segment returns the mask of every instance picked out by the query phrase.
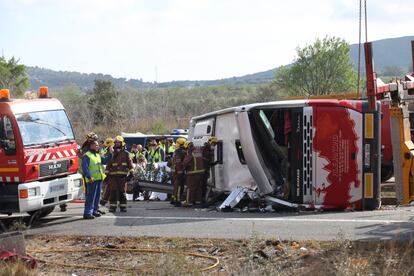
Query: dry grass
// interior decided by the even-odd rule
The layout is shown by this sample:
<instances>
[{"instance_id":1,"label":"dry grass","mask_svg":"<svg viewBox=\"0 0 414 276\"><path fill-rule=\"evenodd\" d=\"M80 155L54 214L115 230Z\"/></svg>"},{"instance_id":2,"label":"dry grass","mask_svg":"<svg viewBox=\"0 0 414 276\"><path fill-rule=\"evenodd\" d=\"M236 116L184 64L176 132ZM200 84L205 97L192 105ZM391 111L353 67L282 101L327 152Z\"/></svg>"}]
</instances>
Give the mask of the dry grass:
<instances>
[{"instance_id":1,"label":"dry grass","mask_svg":"<svg viewBox=\"0 0 414 276\"><path fill-rule=\"evenodd\" d=\"M8 263L4 263L0 262L0 276L33 276L38 275L38 271L36 270L29 269L24 263L20 262Z\"/></svg>"},{"instance_id":2,"label":"dry grass","mask_svg":"<svg viewBox=\"0 0 414 276\"><path fill-rule=\"evenodd\" d=\"M211 264L211 261L190 256L171 254L159 254L128 252L110 252L104 251L61 253L34 253L33 256L51 262L58 260L66 263L96 265L101 267L108 266L127 269L134 268L132 272L119 272L97 269L76 268L56 266L51 263L40 263L37 273L47 275L59 275L63 274L90 275L148 274L165 275L192 274L237 275L365 275L413 275L414 269L411 264L414 256L414 251L411 242L352 242L341 237L332 242L299 241L281 241L277 239L262 239L254 235L249 239L228 240L216 239L193 239L171 238L135 237L123 237L33 236L27 239L28 249L42 249L46 250L61 249L77 249L97 247L134 248L143 248L191 252L213 256L217 256L220 260L219 266L208 272L197 272L198 270Z\"/></svg>"}]
</instances>

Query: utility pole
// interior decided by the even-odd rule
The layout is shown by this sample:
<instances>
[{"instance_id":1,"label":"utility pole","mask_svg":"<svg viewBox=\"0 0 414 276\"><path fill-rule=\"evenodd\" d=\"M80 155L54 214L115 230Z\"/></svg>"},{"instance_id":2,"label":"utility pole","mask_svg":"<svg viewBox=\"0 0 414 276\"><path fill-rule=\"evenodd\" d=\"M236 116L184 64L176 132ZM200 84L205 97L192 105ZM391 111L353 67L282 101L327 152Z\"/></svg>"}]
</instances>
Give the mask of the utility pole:
<instances>
[{"instance_id":1,"label":"utility pole","mask_svg":"<svg viewBox=\"0 0 414 276\"><path fill-rule=\"evenodd\" d=\"M158 81L158 70L156 65L155 67L155 89L157 87Z\"/></svg>"}]
</instances>

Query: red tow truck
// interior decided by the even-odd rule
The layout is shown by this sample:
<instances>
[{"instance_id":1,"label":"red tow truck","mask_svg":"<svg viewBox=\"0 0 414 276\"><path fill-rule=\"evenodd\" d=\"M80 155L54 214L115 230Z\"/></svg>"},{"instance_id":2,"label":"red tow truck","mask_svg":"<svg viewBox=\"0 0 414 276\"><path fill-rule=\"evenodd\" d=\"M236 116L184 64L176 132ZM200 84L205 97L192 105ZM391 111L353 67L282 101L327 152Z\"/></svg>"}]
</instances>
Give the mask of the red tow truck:
<instances>
[{"instance_id":1,"label":"red tow truck","mask_svg":"<svg viewBox=\"0 0 414 276\"><path fill-rule=\"evenodd\" d=\"M36 214L41 217L45 216L52 212L55 206L77 199L82 193L82 176L77 172L78 168L77 146L73 130L65 110L60 100L48 97L48 87L40 87L38 97L30 99L11 99L9 90L5 89L0 90L0 213L7 214L27 212L32 215Z\"/></svg>"}]
</instances>

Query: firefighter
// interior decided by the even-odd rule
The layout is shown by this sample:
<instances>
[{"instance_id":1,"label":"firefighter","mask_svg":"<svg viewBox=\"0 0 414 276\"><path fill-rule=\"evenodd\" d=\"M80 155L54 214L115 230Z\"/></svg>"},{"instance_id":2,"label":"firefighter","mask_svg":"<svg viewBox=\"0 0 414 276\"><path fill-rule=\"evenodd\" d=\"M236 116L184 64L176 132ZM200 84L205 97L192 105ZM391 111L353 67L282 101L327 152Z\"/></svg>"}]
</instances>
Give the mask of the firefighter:
<instances>
[{"instance_id":1,"label":"firefighter","mask_svg":"<svg viewBox=\"0 0 414 276\"><path fill-rule=\"evenodd\" d=\"M82 169L84 178L86 181L86 193L85 206L83 218L86 219L93 219L101 216L98 209L99 205L99 201L101 190L101 184L104 175L101 160L99 153L99 145L97 141L90 141L87 145L89 149L82 158Z\"/></svg>"},{"instance_id":2,"label":"firefighter","mask_svg":"<svg viewBox=\"0 0 414 276\"><path fill-rule=\"evenodd\" d=\"M184 149L184 145L187 139L184 138L178 138L176 142L176 149L172 158L171 163L172 174L173 188L173 194L171 198L171 202L170 203L176 206L181 206L181 196L183 192L184 188L185 181L184 168L183 163L186 153Z\"/></svg>"},{"instance_id":3,"label":"firefighter","mask_svg":"<svg viewBox=\"0 0 414 276\"><path fill-rule=\"evenodd\" d=\"M117 136L114 141L114 152L112 158L108 163L106 167L106 171L107 177L106 182L110 190L110 205L109 212L116 212L117 208L117 202L119 201L120 212L126 212L127 203L126 194L126 181L132 176L133 170L132 162L127 151L125 149L125 142L122 136Z\"/></svg>"},{"instance_id":4,"label":"firefighter","mask_svg":"<svg viewBox=\"0 0 414 276\"><path fill-rule=\"evenodd\" d=\"M194 146L190 140L185 143L185 148L187 148L187 153L184 159L183 164L186 170L186 174L187 194L186 199L185 206L190 206L194 204L201 204L202 199L202 195L201 186L205 172L205 168L202 153L200 148Z\"/></svg>"},{"instance_id":5,"label":"firefighter","mask_svg":"<svg viewBox=\"0 0 414 276\"><path fill-rule=\"evenodd\" d=\"M148 154L148 162L151 163L156 163L163 162L165 159L165 153L163 149L154 141L151 141L148 145L149 149Z\"/></svg>"},{"instance_id":6,"label":"firefighter","mask_svg":"<svg viewBox=\"0 0 414 276\"><path fill-rule=\"evenodd\" d=\"M207 181L210 176L210 169L217 164L218 161L214 162L214 148L216 145L218 141L216 137L212 135L204 145L202 149L202 153L203 159L205 163L205 173L203 178L201 190L202 190L202 195L203 201L208 199L206 197L207 189Z\"/></svg>"},{"instance_id":7,"label":"firefighter","mask_svg":"<svg viewBox=\"0 0 414 276\"><path fill-rule=\"evenodd\" d=\"M107 138L104 143L104 147L100 150L101 160L102 160L102 164L105 165L107 164L109 160L111 160L113 152L114 140L111 138ZM110 195L110 190L107 185L106 176L105 176L103 181L102 184L103 195L101 200L100 201L101 206L105 206L109 199ZM100 211L102 215L104 212Z\"/></svg>"}]
</instances>

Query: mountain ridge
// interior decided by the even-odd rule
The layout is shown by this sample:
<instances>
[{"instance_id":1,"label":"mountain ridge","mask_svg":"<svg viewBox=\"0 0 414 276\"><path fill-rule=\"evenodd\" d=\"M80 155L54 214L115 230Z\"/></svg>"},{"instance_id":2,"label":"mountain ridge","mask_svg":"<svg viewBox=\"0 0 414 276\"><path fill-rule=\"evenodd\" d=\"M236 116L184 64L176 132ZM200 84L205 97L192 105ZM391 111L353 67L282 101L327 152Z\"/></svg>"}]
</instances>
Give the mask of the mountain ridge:
<instances>
[{"instance_id":1,"label":"mountain ridge","mask_svg":"<svg viewBox=\"0 0 414 276\"><path fill-rule=\"evenodd\" d=\"M113 81L114 85L120 88L125 88L146 89L155 87L160 88L187 87L213 86L226 85L238 85L263 84L271 82L274 78L277 68L236 77L226 78L214 80L182 80L158 83L145 82L141 79L137 79L115 78L108 74L96 73L89 74L69 71L57 71L38 67L26 66L32 90L43 85L47 86L51 89L60 89L72 85L78 86L81 90L87 90L93 87L95 79L101 79ZM390 38L373 41L373 48L376 71L381 73L391 69L407 73L411 64L411 46L410 41L414 40L414 36L403 36L405 37ZM352 44L350 54L352 60L355 68L357 67L358 51L358 44ZM361 67L364 72L364 58L363 47L361 47Z\"/></svg>"}]
</instances>

